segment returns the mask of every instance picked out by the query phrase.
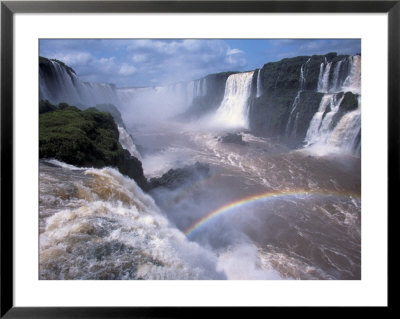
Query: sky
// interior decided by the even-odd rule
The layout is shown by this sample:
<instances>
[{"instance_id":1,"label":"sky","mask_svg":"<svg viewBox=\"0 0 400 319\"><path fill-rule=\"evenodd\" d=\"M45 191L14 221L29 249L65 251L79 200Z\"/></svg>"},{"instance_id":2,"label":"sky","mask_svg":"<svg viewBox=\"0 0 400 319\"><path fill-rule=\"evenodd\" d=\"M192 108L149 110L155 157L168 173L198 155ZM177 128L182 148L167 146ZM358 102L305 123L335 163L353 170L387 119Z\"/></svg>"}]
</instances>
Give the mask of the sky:
<instances>
[{"instance_id":1,"label":"sky","mask_svg":"<svg viewBox=\"0 0 400 319\"><path fill-rule=\"evenodd\" d=\"M91 82L112 83L119 87L141 87L163 85L197 79L208 74L226 71L243 71L261 68L265 63L278 61L284 58L303 55L324 54L335 51L339 54L352 54L361 53L361 39L232 39L78 39L41 39L39 45L39 55L47 58L60 60L74 69L81 80Z\"/></svg>"}]
</instances>

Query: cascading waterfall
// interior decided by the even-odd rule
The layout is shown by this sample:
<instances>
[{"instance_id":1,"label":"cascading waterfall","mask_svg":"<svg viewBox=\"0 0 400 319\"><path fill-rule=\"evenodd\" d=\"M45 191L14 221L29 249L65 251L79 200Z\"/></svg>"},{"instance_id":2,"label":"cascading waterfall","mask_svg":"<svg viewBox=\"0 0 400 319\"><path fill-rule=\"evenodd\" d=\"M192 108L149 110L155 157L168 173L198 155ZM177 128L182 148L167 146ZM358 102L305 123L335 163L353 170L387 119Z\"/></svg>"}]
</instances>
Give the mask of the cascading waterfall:
<instances>
[{"instance_id":1,"label":"cascading waterfall","mask_svg":"<svg viewBox=\"0 0 400 319\"><path fill-rule=\"evenodd\" d=\"M326 61L320 64L320 72L318 82L318 92L327 93L332 93L345 92L350 91L354 93L360 94L361 76L361 56L358 55L354 56L350 56L338 61L332 62L328 62Z\"/></svg>"},{"instance_id":2,"label":"cascading waterfall","mask_svg":"<svg viewBox=\"0 0 400 319\"><path fill-rule=\"evenodd\" d=\"M79 168L53 160L51 167L41 162L40 167L40 279L82 279L86 280L113 279L152 279L225 279L224 274L215 271L217 259L213 254L194 243L188 241L183 233L172 227L150 196L144 193L134 181L122 175L114 168L92 169ZM62 193L64 200L59 200Z\"/></svg>"},{"instance_id":3,"label":"cascading waterfall","mask_svg":"<svg viewBox=\"0 0 400 319\"><path fill-rule=\"evenodd\" d=\"M115 86L111 84L97 83L84 82L79 79L73 71L65 69L67 68L56 61L50 60L51 76L44 74L44 72L39 72L39 79L40 87L39 98L48 100L52 103L57 104L61 102L65 102L69 104L80 106L92 106L98 104L105 104L105 103L117 105L120 103L117 95Z\"/></svg>"},{"instance_id":4,"label":"cascading waterfall","mask_svg":"<svg viewBox=\"0 0 400 319\"><path fill-rule=\"evenodd\" d=\"M148 90L148 88L118 88L117 90L117 94L121 103L124 105L129 105L133 98L141 92L145 90Z\"/></svg>"},{"instance_id":5,"label":"cascading waterfall","mask_svg":"<svg viewBox=\"0 0 400 319\"><path fill-rule=\"evenodd\" d=\"M329 138L328 143L335 146L345 150L350 151L354 150L356 153L360 153L360 141L359 141L361 130L361 108L360 97L358 97L358 108L351 112L346 113L341 119L334 129Z\"/></svg>"},{"instance_id":6,"label":"cascading waterfall","mask_svg":"<svg viewBox=\"0 0 400 319\"><path fill-rule=\"evenodd\" d=\"M340 86L339 79L340 81L339 77L341 66L343 62L341 59L336 65L334 70L333 81L333 86L334 90L338 90L340 89L339 84Z\"/></svg>"},{"instance_id":7,"label":"cascading waterfall","mask_svg":"<svg viewBox=\"0 0 400 319\"><path fill-rule=\"evenodd\" d=\"M120 89L111 84L82 82L72 69L55 60L49 60L48 70L40 70L40 99L46 99L55 104L63 102L80 107L107 103L126 108L139 107L152 104L163 105L163 111L171 105L183 109L191 105L196 97L205 97L209 91L207 78L205 77L193 81L166 86L162 86L143 88L124 88ZM344 92L351 92L359 98L361 91L361 56L354 55L328 61L325 57L325 61L321 63L318 81L317 91L325 94L320 103L319 109L311 119L304 141L305 146L320 144L334 145L346 149L351 145L356 148L359 143L360 129L356 127L360 121L360 102L358 111L343 112L342 118L333 120L334 116L340 109L341 100L338 94ZM226 81L224 97L220 107L216 110L215 120L219 126L248 128L248 100L251 93L252 71L230 75ZM307 72L311 57L301 65L299 77L299 89L293 101L285 129L285 137L290 138L296 137L298 124L302 110L298 108L302 98L302 93L306 89ZM261 74L261 69L257 69L256 97L260 97L263 93ZM344 131L346 127L351 131L345 141L341 143L339 139L345 135ZM274 85L278 82L278 76Z\"/></svg>"},{"instance_id":8,"label":"cascading waterfall","mask_svg":"<svg viewBox=\"0 0 400 319\"><path fill-rule=\"evenodd\" d=\"M186 84L186 89L185 93L186 99L185 101L186 105L190 106L192 104L194 97L194 81L191 81Z\"/></svg>"},{"instance_id":9,"label":"cascading waterfall","mask_svg":"<svg viewBox=\"0 0 400 319\"><path fill-rule=\"evenodd\" d=\"M226 127L235 127L248 128L248 100L251 94L252 84L253 72L246 72L244 73L239 73L230 75L226 82L224 97L222 102L215 115L215 120L218 125Z\"/></svg>"},{"instance_id":10,"label":"cascading waterfall","mask_svg":"<svg viewBox=\"0 0 400 319\"><path fill-rule=\"evenodd\" d=\"M300 81L299 88L302 92L305 88L306 79L307 67L310 62L311 58L310 58L301 66L300 73L300 78L299 83Z\"/></svg>"},{"instance_id":11,"label":"cascading waterfall","mask_svg":"<svg viewBox=\"0 0 400 319\"><path fill-rule=\"evenodd\" d=\"M52 79L48 79L42 72L39 73L40 91L40 99L46 99L55 104L61 102L67 102L67 100L79 101L81 98L79 92L78 86L76 84L78 81L76 74L70 70L71 71L67 71L65 67L61 66L58 62L52 61L50 59L50 65L53 75Z\"/></svg>"},{"instance_id":12,"label":"cascading waterfall","mask_svg":"<svg viewBox=\"0 0 400 319\"><path fill-rule=\"evenodd\" d=\"M306 136L305 141L307 146L317 143L326 143L332 133L331 128L332 121L334 116L338 111L341 103L345 95L342 95L339 99L338 94L325 94L321 100L320 105L318 111L314 115L312 119L308 130ZM331 110L328 113L327 110Z\"/></svg>"},{"instance_id":13,"label":"cascading waterfall","mask_svg":"<svg viewBox=\"0 0 400 319\"><path fill-rule=\"evenodd\" d=\"M132 139L132 138L126 130L122 127L118 125L119 137L119 141L120 143L123 148L128 150L131 155L134 156L140 160L142 160L141 156L136 147Z\"/></svg>"},{"instance_id":14,"label":"cascading waterfall","mask_svg":"<svg viewBox=\"0 0 400 319\"><path fill-rule=\"evenodd\" d=\"M171 85L143 88L114 88L110 86L79 82L91 94L84 95L78 90L77 77L68 68L60 71L60 81L72 81L65 87L80 101L84 98L92 101L99 96L117 95L121 114L115 115L121 146L142 161L146 178L165 176L150 182L152 188L147 195L134 180L122 175L116 168L80 168L51 159L41 159L39 166L39 279L44 280L131 280L292 279L331 279L348 280L361 279L361 202L360 157L341 156L342 149L359 153L361 141L360 57L339 58L328 55L331 62L321 63L321 56L313 57L315 64L303 57L284 61L280 64L253 72L229 73ZM170 109L176 110L178 103L189 105L194 100L193 108L205 107L215 98L216 102L207 111L215 111L203 115L204 122L176 123L165 112ZM285 133L295 143L305 142L306 146L329 145L340 152L329 157L307 156L308 151L294 151L274 136L284 137ZM271 137L266 129L257 135L252 121L255 117L263 126L271 125ZM237 135L225 133L239 131L244 143L229 138ZM143 146L143 160L133 141ZM321 92L316 92L318 71L321 82ZM49 96L51 89L45 86L39 89ZM206 167L207 174L203 174L197 167ZM265 76L264 93L261 79ZM132 127L133 139L127 132ZM195 163L193 171L187 164ZM159 180L162 187L154 187Z\"/></svg>"},{"instance_id":15,"label":"cascading waterfall","mask_svg":"<svg viewBox=\"0 0 400 319\"><path fill-rule=\"evenodd\" d=\"M155 99L172 100L174 104L189 106L192 102L194 97L207 95L207 82L205 78L187 83L178 83L166 86L162 86L138 88L116 88L113 84L86 82L81 81L77 75L71 70L56 61L49 60L51 71L50 75L41 71L39 79L40 87L39 99L48 99L51 103L56 104L63 102L80 107L83 106L94 106L97 104L112 104L118 107L124 106L127 107L134 106L137 100L142 101L144 96L149 97L155 97Z\"/></svg>"},{"instance_id":16,"label":"cascading waterfall","mask_svg":"<svg viewBox=\"0 0 400 319\"><path fill-rule=\"evenodd\" d=\"M291 132L291 123L294 111L296 110L300 100L300 95L302 91L303 90L299 90L297 93L292 105L291 111L289 117L286 127L285 133L287 138L295 134L295 130L292 130ZM298 114L298 112L297 111L296 118Z\"/></svg>"},{"instance_id":17,"label":"cascading waterfall","mask_svg":"<svg viewBox=\"0 0 400 319\"><path fill-rule=\"evenodd\" d=\"M321 92L328 92L329 82L329 77L332 64L332 62L326 63L325 61L323 64L322 62L320 69L320 73L318 81L318 91Z\"/></svg>"},{"instance_id":18,"label":"cascading waterfall","mask_svg":"<svg viewBox=\"0 0 400 319\"><path fill-rule=\"evenodd\" d=\"M207 93L207 82L206 78L201 78L201 79L194 81L194 88L193 93L194 97L203 96L205 96Z\"/></svg>"},{"instance_id":19,"label":"cascading waterfall","mask_svg":"<svg viewBox=\"0 0 400 319\"><path fill-rule=\"evenodd\" d=\"M361 125L361 103L360 99L361 87L361 56L357 55L347 57L335 62L323 62L320 67L320 71L318 83L318 91L325 93L321 100L318 111L314 115L311 121L304 140L305 146L332 146L348 152L359 153L360 149ZM351 92L356 95L358 104L357 109L343 114L339 120L334 121L335 116L340 110L345 92Z\"/></svg>"},{"instance_id":20,"label":"cascading waterfall","mask_svg":"<svg viewBox=\"0 0 400 319\"><path fill-rule=\"evenodd\" d=\"M351 56L347 59L349 59L349 65L350 71L348 75L345 79L343 85L343 91L348 91L352 92L356 94L360 94L361 92L361 56L357 55L355 56Z\"/></svg>"},{"instance_id":21,"label":"cascading waterfall","mask_svg":"<svg viewBox=\"0 0 400 319\"><path fill-rule=\"evenodd\" d=\"M125 89L120 91L120 95L114 85L108 84L98 83L82 82L71 69L68 69L63 65L55 61L49 60L51 67L54 84L51 79L40 71L40 99L46 99L55 104L62 102L78 106L94 106L98 104L103 104L110 103L116 105L121 104L121 97L125 102L132 99L132 95L137 93L137 89ZM130 154L141 160L141 156L127 131L122 127L118 125L119 135L119 141L122 147L128 150Z\"/></svg>"},{"instance_id":22,"label":"cascading waterfall","mask_svg":"<svg viewBox=\"0 0 400 319\"><path fill-rule=\"evenodd\" d=\"M204 77L201 81L201 95L204 96L207 94L207 79L205 78Z\"/></svg>"},{"instance_id":23,"label":"cascading waterfall","mask_svg":"<svg viewBox=\"0 0 400 319\"><path fill-rule=\"evenodd\" d=\"M260 97L262 94L262 90L261 73L261 69L258 70L257 79L257 90L256 97Z\"/></svg>"},{"instance_id":24,"label":"cascading waterfall","mask_svg":"<svg viewBox=\"0 0 400 319\"><path fill-rule=\"evenodd\" d=\"M292 105L291 110L288 121L286 127L285 133L287 138L292 137L290 136L295 136L297 131L297 123L299 112L296 113L295 118L295 125L291 129L291 124L294 113L295 112L300 101L301 92L303 92L305 88L307 67L311 59L310 57L301 67L300 70L299 85L299 89L294 100Z\"/></svg>"}]
</instances>

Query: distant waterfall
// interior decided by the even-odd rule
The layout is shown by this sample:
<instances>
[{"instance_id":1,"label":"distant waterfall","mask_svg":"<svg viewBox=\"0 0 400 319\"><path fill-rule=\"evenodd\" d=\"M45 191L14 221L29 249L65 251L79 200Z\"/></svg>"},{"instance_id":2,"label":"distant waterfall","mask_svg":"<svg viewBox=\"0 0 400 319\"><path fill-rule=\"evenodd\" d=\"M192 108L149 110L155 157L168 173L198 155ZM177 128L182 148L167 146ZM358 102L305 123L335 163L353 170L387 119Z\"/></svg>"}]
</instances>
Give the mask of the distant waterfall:
<instances>
[{"instance_id":1,"label":"distant waterfall","mask_svg":"<svg viewBox=\"0 0 400 319\"><path fill-rule=\"evenodd\" d=\"M207 79L205 78L204 77L201 81L201 95L204 96L207 94Z\"/></svg>"},{"instance_id":2,"label":"distant waterfall","mask_svg":"<svg viewBox=\"0 0 400 319\"><path fill-rule=\"evenodd\" d=\"M186 99L185 101L186 105L190 106L192 104L194 97L194 81L191 81L186 84Z\"/></svg>"},{"instance_id":3,"label":"distant waterfall","mask_svg":"<svg viewBox=\"0 0 400 319\"><path fill-rule=\"evenodd\" d=\"M188 107L189 106L193 103L193 100L197 97L203 96L207 95L208 89L207 85L208 85L207 79L206 78L202 78L200 79L188 82L185 86L184 93L186 97L185 99L185 103Z\"/></svg>"},{"instance_id":4,"label":"distant waterfall","mask_svg":"<svg viewBox=\"0 0 400 319\"><path fill-rule=\"evenodd\" d=\"M252 84L253 72L246 72L244 73L239 73L230 75L226 82L224 97L222 102L216 113L216 121L223 126L248 128L248 100L251 94Z\"/></svg>"},{"instance_id":5,"label":"distant waterfall","mask_svg":"<svg viewBox=\"0 0 400 319\"><path fill-rule=\"evenodd\" d=\"M262 94L262 88L261 73L261 69L258 70L257 79L257 90L256 97L260 97Z\"/></svg>"},{"instance_id":6,"label":"distant waterfall","mask_svg":"<svg viewBox=\"0 0 400 319\"><path fill-rule=\"evenodd\" d=\"M318 91L325 93L321 100L318 111L314 115L308 128L304 142L306 146L329 146L336 147L344 151L356 153L360 153L361 125L361 103L360 99L361 87L361 57L360 55L346 57L336 62L323 62L320 66L320 72L318 82ZM357 109L349 112L343 112L339 113L345 92L351 92L356 95L358 105ZM337 118L338 115L342 117Z\"/></svg>"},{"instance_id":7,"label":"distant waterfall","mask_svg":"<svg viewBox=\"0 0 400 319\"><path fill-rule=\"evenodd\" d=\"M116 92L115 86L111 84L95 83L84 82L79 79L73 71L67 70L65 66L56 61L50 60L50 71L46 73L42 70L39 70L39 82L40 84L39 99L46 99L55 104L62 102L78 106L93 106L97 104L112 104L117 105L119 101Z\"/></svg>"},{"instance_id":8,"label":"distant waterfall","mask_svg":"<svg viewBox=\"0 0 400 319\"><path fill-rule=\"evenodd\" d=\"M204 78L194 81L194 87L193 96L195 97L199 96L203 96L207 94L207 82L206 78Z\"/></svg>"}]
</instances>

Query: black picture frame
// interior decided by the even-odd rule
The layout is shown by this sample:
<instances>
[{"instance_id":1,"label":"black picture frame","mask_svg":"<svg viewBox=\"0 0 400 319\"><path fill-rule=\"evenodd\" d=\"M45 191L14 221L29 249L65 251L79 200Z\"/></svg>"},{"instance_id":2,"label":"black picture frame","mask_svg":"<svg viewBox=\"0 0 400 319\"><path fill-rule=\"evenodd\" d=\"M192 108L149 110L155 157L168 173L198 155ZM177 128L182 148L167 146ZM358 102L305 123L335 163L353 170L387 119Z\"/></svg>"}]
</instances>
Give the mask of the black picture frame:
<instances>
[{"instance_id":1,"label":"black picture frame","mask_svg":"<svg viewBox=\"0 0 400 319\"><path fill-rule=\"evenodd\" d=\"M235 314L250 317L254 311L265 313L277 312L277 308L256 307L251 309L235 308L204 308L166 307L159 308L131 307L61 307L51 308L41 307L27 308L14 306L13 297L14 292L13 287L13 33L13 17L15 13L118 13L135 12L144 13L149 12L172 13L221 13L225 12L250 13L264 12L275 13L388 13L388 157L388 198L389 210L387 214L390 219L390 211L395 214L397 191L399 184L399 137L400 127L398 123L399 118L400 76L400 1L1 1L1 283L1 318L143 318L172 318L211 314L215 316ZM308 309L304 307L294 310L302 312ZM391 302L388 298L388 307L382 307L389 310ZM333 315L339 308L333 308Z\"/></svg>"}]
</instances>

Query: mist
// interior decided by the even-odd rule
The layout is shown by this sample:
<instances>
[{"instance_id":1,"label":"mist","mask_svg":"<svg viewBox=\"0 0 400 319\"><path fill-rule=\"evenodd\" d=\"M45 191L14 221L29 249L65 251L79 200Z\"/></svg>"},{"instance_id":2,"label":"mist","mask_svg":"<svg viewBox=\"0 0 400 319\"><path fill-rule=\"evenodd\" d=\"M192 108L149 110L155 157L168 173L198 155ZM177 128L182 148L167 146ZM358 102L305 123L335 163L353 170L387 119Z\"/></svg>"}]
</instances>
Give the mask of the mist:
<instances>
[{"instance_id":1,"label":"mist","mask_svg":"<svg viewBox=\"0 0 400 319\"><path fill-rule=\"evenodd\" d=\"M173 119L173 117L183 112L188 108L189 98L186 89L186 83L160 87L138 88L134 88L116 89L120 100L120 106L119 108L127 125L139 124L143 125L160 123L161 122L166 122Z\"/></svg>"},{"instance_id":2,"label":"mist","mask_svg":"<svg viewBox=\"0 0 400 319\"><path fill-rule=\"evenodd\" d=\"M108 251L116 246L116 252L106 258L116 278L143 279L226 279L239 280L312 279L359 279L361 275L360 200L361 179L359 150L354 149L361 127L360 76L361 56L353 56L328 59L322 57L314 65L315 88L307 88L307 71L311 64L311 57L295 59L288 76L296 86L279 91L279 79L286 62L261 75L261 69L244 72L200 73L199 65L206 65L208 60L191 64L196 57L198 41L137 41L132 44L137 50L133 58L137 62L151 62L146 50L152 49L168 53L168 58L161 60L169 63L160 74L157 84L132 87L120 79L118 86L88 83L69 73L57 62L51 61L59 83L66 82L69 86L54 86L42 76L40 93L54 102L79 102L88 107L105 100L116 107L121 114L123 124L118 124L120 145L139 159L149 186L144 192L133 181L110 168L92 169L79 174L70 167L55 163L62 171L44 166L43 197L55 187L49 175L53 174L72 189L81 187L70 196L86 196L73 198L66 209L53 214L54 206L48 212L47 228L43 232L43 253L54 257L51 245L62 237L67 241L78 240L81 246L86 245L78 238L70 238L69 229L78 229L82 223L86 226L94 219L101 217L94 227L102 237L99 244L90 233L84 235L88 242L98 245L88 260L84 260L82 267L90 269L98 256L98 251ZM224 71L229 71L243 64L243 52L210 41L201 45L210 46L222 54ZM135 261L135 270L127 274L125 269L120 274L120 264L114 265L111 257L121 258L123 267L128 267L130 255L137 247L144 258ZM184 57L174 56L178 47L191 53ZM126 67L123 76L135 76L135 69ZM43 267L53 268L55 260L43 260ZM349 101L344 111L340 108L345 98ZM154 77L160 69L154 68L148 71ZM66 249L59 256L69 256L70 252ZM103 183L92 183L100 175ZM52 231L60 226L63 234ZM84 208L73 206L84 201ZM66 176L74 179L72 185Z\"/></svg>"}]
</instances>

